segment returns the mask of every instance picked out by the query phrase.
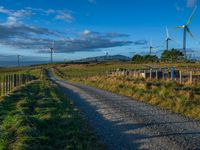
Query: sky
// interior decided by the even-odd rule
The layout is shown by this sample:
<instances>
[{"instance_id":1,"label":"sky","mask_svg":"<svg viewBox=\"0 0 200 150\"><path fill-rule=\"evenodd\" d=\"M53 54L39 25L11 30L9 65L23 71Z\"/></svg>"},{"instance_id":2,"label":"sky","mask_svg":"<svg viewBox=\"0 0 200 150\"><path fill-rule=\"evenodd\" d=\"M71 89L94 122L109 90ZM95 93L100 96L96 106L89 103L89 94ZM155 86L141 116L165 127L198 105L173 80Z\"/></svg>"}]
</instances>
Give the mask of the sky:
<instances>
[{"instance_id":1,"label":"sky","mask_svg":"<svg viewBox=\"0 0 200 150\"><path fill-rule=\"evenodd\" d=\"M24 61L49 61L50 52L49 48L54 44L54 60L58 61L71 60L89 57L105 55L107 53L111 55L121 54L131 57L135 54L147 54L149 51L149 45L151 42L154 48L153 54L156 54L165 49L166 29L166 25L173 41L170 41L170 48L182 48L182 30L175 27L186 24L194 8L197 6L197 10L189 27L194 37L187 36L187 48L194 49L198 52L200 48L200 34L199 30L200 22L200 0L0 0L0 61L16 61L16 55L21 55Z\"/></svg>"}]
</instances>

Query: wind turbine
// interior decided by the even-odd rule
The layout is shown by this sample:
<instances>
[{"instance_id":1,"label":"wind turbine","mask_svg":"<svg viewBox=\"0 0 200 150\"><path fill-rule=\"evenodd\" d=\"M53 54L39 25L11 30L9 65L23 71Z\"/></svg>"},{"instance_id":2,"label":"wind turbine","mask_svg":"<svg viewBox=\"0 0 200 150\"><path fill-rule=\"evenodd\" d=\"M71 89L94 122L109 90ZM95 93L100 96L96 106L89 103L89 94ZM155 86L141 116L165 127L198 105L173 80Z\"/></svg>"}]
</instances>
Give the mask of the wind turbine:
<instances>
[{"instance_id":1,"label":"wind turbine","mask_svg":"<svg viewBox=\"0 0 200 150\"><path fill-rule=\"evenodd\" d=\"M149 42L149 51L150 49L149 54L152 55L152 50L154 49L151 39Z\"/></svg>"},{"instance_id":2,"label":"wind turbine","mask_svg":"<svg viewBox=\"0 0 200 150\"><path fill-rule=\"evenodd\" d=\"M20 57L23 57L21 55L17 55L18 67L20 67Z\"/></svg>"},{"instance_id":3,"label":"wind turbine","mask_svg":"<svg viewBox=\"0 0 200 150\"><path fill-rule=\"evenodd\" d=\"M154 49L151 39L149 42L149 46L145 47L142 48L149 49L149 55L153 54L152 53L153 47Z\"/></svg>"},{"instance_id":4,"label":"wind turbine","mask_svg":"<svg viewBox=\"0 0 200 150\"><path fill-rule=\"evenodd\" d=\"M50 57L51 59L50 60L52 64L53 62L53 55L55 42L53 39L52 46L50 48L50 55L51 53Z\"/></svg>"},{"instance_id":5,"label":"wind turbine","mask_svg":"<svg viewBox=\"0 0 200 150\"><path fill-rule=\"evenodd\" d=\"M197 7L196 5L190 17L185 25L179 26L178 25L177 29L183 29L183 49L185 57L185 59L187 59L186 46L187 42L186 39L187 41L186 37L187 39L187 34L188 32L190 36L193 37L193 35L189 28L189 26L193 17L195 14Z\"/></svg>"},{"instance_id":6,"label":"wind turbine","mask_svg":"<svg viewBox=\"0 0 200 150\"><path fill-rule=\"evenodd\" d=\"M166 28L166 50L169 50L169 41L171 41L172 40L169 35L169 31L167 27Z\"/></svg>"}]
</instances>

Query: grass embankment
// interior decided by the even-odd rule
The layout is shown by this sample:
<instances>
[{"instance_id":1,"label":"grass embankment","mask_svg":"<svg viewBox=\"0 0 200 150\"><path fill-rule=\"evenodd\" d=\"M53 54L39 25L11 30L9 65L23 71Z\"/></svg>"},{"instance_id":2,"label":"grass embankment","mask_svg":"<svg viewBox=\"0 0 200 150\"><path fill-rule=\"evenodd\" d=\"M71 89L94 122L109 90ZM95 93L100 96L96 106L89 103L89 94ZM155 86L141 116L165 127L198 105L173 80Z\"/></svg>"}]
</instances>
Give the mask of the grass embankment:
<instances>
[{"instance_id":1,"label":"grass embankment","mask_svg":"<svg viewBox=\"0 0 200 150\"><path fill-rule=\"evenodd\" d=\"M88 72L87 70L98 70L99 66L83 66L85 67L75 65L77 66L71 65L73 66L59 67L53 72L58 76L62 77L66 80L71 80L76 82L80 82L88 85L96 87L113 92L119 94L131 97L132 98L138 100L170 110L174 112L183 114L192 118L200 120L200 85L183 85L170 81L150 81L142 79L135 79L130 76L108 76L104 74L97 75L97 71L92 74L87 74ZM100 68L104 68L104 72L109 69L105 65ZM176 66L182 66L182 64L177 64ZM134 68L134 64L132 67ZM74 73L77 72L77 74Z\"/></svg>"},{"instance_id":2,"label":"grass embankment","mask_svg":"<svg viewBox=\"0 0 200 150\"><path fill-rule=\"evenodd\" d=\"M88 126L76 108L74 108L73 104L68 100L60 93L58 91L57 87L53 86L50 82L46 81L39 81L34 83L30 84L15 92L11 95L0 100L0 150L8 149L11 150L37 150L44 149L42 150L59 149L103 149L102 145L100 144L91 132Z\"/></svg>"}]
</instances>

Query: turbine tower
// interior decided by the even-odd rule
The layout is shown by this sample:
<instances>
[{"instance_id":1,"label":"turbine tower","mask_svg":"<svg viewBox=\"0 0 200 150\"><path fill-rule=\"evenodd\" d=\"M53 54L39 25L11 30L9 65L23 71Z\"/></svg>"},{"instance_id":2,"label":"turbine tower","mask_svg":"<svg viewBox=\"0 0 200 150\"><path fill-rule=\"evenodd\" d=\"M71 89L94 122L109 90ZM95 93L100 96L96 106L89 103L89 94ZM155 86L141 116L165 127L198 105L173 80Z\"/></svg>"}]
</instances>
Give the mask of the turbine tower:
<instances>
[{"instance_id":1,"label":"turbine tower","mask_svg":"<svg viewBox=\"0 0 200 150\"><path fill-rule=\"evenodd\" d=\"M195 14L197 7L196 5L190 17L185 25L179 26L178 25L177 29L183 29L183 49L185 57L186 60L187 58L186 48L187 44L187 34L188 32L190 36L193 37L193 35L189 28L189 26L193 17Z\"/></svg>"},{"instance_id":2,"label":"turbine tower","mask_svg":"<svg viewBox=\"0 0 200 150\"><path fill-rule=\"evenodd\" d=\"M152 51L154 47L153 46L152 41L149 42L150 46L149 44L150 56L152 53Z\"/></svg>"},{"instance_id":3,"label":"turbine tower","mask_svg":"<svg viewBox=\"0 0 200 150\"><path fill-rule=\"evenodd\" d=\"M20 59L21 55L17 55L17 57L18 67L20 67Z\"/></svg>"},{"instance_id":4,"label":"turbine tower","mask_svg":"<svg viewBox=\"0 0 200 150\"><path fill-rule=\"evenodd\" d=\"M53 39L52 46L50 48L50 54L51 54L50 58L50 62L53 63L53 57L54 47L55 41Z\"/></svg>"},{"instance_id":5,"label":"turbine tower","mask_svg":"<svg viewBox=\"0 0 200 150\"><path fill-rule=\"evenodd\" d=\"M170 38L168 28L166 26L166 50L169 50L169 41L173 40Z\"/></svg>"}]
</instances>

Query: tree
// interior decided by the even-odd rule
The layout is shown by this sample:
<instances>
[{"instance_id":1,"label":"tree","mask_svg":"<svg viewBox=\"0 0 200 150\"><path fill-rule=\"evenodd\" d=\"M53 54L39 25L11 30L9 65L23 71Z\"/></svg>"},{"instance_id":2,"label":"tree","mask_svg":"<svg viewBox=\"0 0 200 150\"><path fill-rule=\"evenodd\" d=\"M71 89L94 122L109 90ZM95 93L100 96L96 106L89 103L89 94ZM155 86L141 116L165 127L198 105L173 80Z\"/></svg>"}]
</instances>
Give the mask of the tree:
<instances>
[{"instance_id":1,"label":"tree","mask_svg":"<svg viewBox=\"0 0 200 150\"><path fill-rule=\"evenodd\" d=\"M155 55L145 55L144 58L144 62L155 62L159 61L159 58Z\"/></svg>"},{"instance_id":2,"label":"tree","mask_svg":"<svg viewBox=\"0 0 200 150\"><path fill-rule=\"evenodd\" d=\"M139 55L134 55L132 59L133 62L137 63L141 63L143 60L143 56Z\"/></svg>"},{"instance_id":3,"label":"tree","mask_svg":"<svg viewBox=\"0 0 200 150\"><path fill-rule=\"evenodd\" d=\"M144 63L153 62L157 62L159 60L157 56L155 55L143 55L145 56L138 55L134 55L132 59L133 62L136 63L142 63L146 62Z\"/></svg>"},{"instance_id":4,"label":"tree","mask_svg":"<svg viewBox=\"0 0 200 150\"><path fill-rule=\"evenodd\" d=\"M173 50L165 50L161 55L161 60L164 61L171 61L172 62L182 60L184 55L182 52L176 49L171 49Z\"/></svg>"}]
</instances>

